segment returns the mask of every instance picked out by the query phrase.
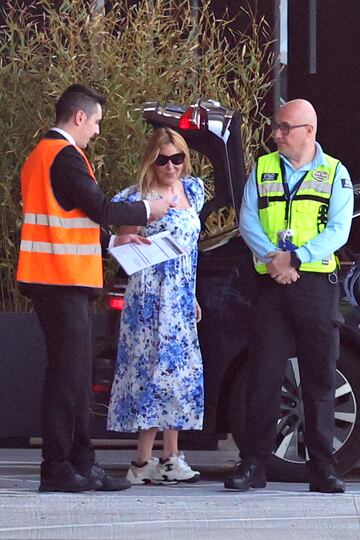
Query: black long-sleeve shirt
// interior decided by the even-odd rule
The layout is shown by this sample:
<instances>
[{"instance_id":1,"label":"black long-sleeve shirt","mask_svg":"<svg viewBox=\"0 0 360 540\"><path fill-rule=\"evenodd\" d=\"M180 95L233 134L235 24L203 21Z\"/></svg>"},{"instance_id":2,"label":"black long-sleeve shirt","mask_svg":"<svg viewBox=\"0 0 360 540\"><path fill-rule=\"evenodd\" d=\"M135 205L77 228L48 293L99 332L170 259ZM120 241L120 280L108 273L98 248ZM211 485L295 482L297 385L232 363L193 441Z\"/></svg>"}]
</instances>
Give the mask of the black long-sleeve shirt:
<instances>
[{"instance_id":1,"label":"black long-sleeve shirt","mask_svg":"<svg viewBox=\"0 0 360 540\"><path fill-rule=\"evenodd\" d=\"M68 145L59 152L55 158L50 171L51 183L56 200L67 211L77 208L81 209L90 219L101 225L145 225L147 221L146 209L143 202L130 203L124 202L113 202L104 196L98 184L92 180L85 162L73 145ZM45 137L49 139L65 139L62 135L55 131L50 130Z\"/></svg>"}]
</instances>

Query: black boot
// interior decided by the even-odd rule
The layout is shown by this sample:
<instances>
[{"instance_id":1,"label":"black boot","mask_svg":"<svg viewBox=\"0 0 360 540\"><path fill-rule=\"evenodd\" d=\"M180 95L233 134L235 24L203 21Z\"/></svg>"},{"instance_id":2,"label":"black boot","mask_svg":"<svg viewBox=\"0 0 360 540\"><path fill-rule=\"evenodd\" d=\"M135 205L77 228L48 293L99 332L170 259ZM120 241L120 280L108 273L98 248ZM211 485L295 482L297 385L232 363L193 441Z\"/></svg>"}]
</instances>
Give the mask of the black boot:
<instances>
[{"instance_id":1,"label":"black boot","mask_svg":"<svg viewBox=\"0 0 360 540\"><path fill-rule=\"evenodd\" d=\"M102 468L98 464L94 464L90 470L85 476L93 481L98 482L99 486L95 487L95 490L100 491L119 491L127 489L131 487L131 483L127 480L122 478L118 478L111 476Z\"/></svg>"},{"instance_id":2,"label":"black boot","mask_svg":"<svg viewBox=\"0 0 360 540\"><path fill-rule=\"evenodd\" d=\"M240 491L247 491L250 487L257 488L264 488L266 485L266 476L265 469L262 465L249 462L241 462L236 468L233 474L227 477L224 482L224 487L228 489L234 489Z\"/></svg>"},{"instance_id":3,"label":"black boot","mask_svg":"<svg viewBox=\"0 0 360 540\"><path fill-rule=\"evenodd\" d=\"M311 480L309 486L309 491L313 492L332 493L344 493L346 488L345 482L337 477L333 468L331 465L320 465L318 466L313 466L310 468L311 474Z\"/></svg>"},{"instance_id":4,"label":"black boot","mask_svg":"<svg viewBox=\"0 0 360 540\"><path fill-rule=\"evenodd\" d=\"M100 481L84 477L76 472L68 461L53 461L49 462L43 462L41 465L41 482L39 487L39 491L44 492L80 492L95 489L101 485Z\"/></svg>"}]
</instances>

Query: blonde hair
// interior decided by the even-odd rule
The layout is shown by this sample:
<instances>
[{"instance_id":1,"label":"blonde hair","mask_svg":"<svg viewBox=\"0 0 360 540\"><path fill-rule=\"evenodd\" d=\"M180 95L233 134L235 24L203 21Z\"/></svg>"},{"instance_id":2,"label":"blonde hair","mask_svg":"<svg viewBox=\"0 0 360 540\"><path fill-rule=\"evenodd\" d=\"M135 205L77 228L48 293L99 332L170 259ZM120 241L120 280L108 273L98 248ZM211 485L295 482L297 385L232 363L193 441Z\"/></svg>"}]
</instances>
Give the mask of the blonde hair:
<instances>
[{"instance_id":1,"label":"blonde hair","mask_svg":"<svg viewBox=\"0 0 360 540\"><path fill-rule=\"evenodd\" d=\"M156 175L154 163L158 156L161 149L164 145L171 144L175 146L179 153L184 153L185 156L180 175L185 176L190 174L191 170L189 149L183 137L175 131L168 127L166 128L157 128L152 134L149 140L142 159L139 176L139 188L142 195L148 194L152 183L156 177Z\"/></svg>"}]
</instances>

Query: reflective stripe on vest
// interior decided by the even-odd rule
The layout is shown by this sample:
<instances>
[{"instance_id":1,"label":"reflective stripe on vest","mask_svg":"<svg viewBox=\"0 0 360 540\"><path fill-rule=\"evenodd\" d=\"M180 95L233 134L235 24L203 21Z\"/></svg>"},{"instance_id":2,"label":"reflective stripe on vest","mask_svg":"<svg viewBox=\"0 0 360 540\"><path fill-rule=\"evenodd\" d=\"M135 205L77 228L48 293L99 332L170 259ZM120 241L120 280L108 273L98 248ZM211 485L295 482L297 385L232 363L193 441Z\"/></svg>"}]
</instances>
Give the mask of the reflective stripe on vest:
<instances>
[{"instance_id":1,"label":"reflective stripe on vest","mask_svg":"<svg viewBox=\"0 0 360 540\"><path fill-rule=\"evenodd\" d=\"M270 194L274 195L275 193L279 195L284 195L284 189L282 183L276 182L268 182L265 184L260 184L258 187L258 191L261 197L262 196L266 196Z\"/></svg>"},{"instance_id":2,"label":"reflective stripe on vest","mask_svg":"<svg viewBox=\"0 0 360 540\"><path fill-rule=\"evenodd\" d=\"M274 245L278 245L278 233L289 229L293 232L292 241L297 247L301 247L317 235L325 228L327 220L327 213L336 171L339 161L325 154L326 165L322 165L304 174L302 180L289 202L285 187L279 153L275 152L262 157L258 160L256 177L259 200L259 217L264 231ZM301 264L300 270L305 271L330 273L336 269L336 260L334 254L330 253L328 257L321 261ZM255 259L255 267L258 273L263 274L267 272L265 263Z\"/></svg>"},{"instance_id":3,"label":"reflective stripe on vest","mask_svg":"<svg viewBox=\"0 0 360 540\"><path fill-rule=\"evenodd\" d=\"M49 216L45 214L37 214L25 213L24 216L23 223L28 224L44 225L49 226L55 227L72 228L98 228L98 224L88 218L63 218L56 216Z\"/></svg>"},{"instance_id":4,"label":"reflective stripe on vest","mask_svg":"<svg viewBox=\"0 0 360 540\"><path fill-rule=\"evenodd\" d=\"M20 246L20 250L23 251L37 253L49 253L59 255L101 255L101 248L100 246L85 244L78 245L74 244L57 244L46 242L39 242L26 240L22 240Z\"/></svg>"},{"instance_id":5,"label":"reflective stripe on vest","mask_svg":"<svg viewBox=\"0 0 360 540\"><path fill-rule=\"evenodd\" d=\"M324 193L331 194L332 189L332 185L326 184L321 184L310 179L305 178L301 185L301 191L308 190L313 190L319 193ZM280 194L284 194L284 190L283 185L278 182L271 182L264 184L260 184L258 187L260 196L272 195L276 193L282 195Z\"/></svg>"},{"instance_id":6,"label":"reflective stripe on vest","mask_svg":"<svg viewBox=\"0 0 360 540\"><path fill-rule=\"evenodd\" d=\"M101 288L103 284L101 248L100 243L100 226L88 218L84 212L79 209L68 211L64 210L58 203L52 191L50 173L51 167L58 153L71 143L62 139L43 139L35 148L26 161L22 170L21 179L24 218L21 233L21 240L17 276L17 280L22 282L54 285L81 286ZM90 176L96 181L90 164L80 148L75 147L86 163Z\"/></svg>"}]
</instances>

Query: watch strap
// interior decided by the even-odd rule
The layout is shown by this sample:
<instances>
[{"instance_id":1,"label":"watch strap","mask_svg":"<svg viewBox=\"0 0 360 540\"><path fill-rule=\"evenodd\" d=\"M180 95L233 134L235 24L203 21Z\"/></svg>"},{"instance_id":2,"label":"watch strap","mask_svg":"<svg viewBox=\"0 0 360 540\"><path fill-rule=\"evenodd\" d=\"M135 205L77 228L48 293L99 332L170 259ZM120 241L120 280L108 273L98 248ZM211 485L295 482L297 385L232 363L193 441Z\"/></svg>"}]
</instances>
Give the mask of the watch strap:
<instances>
[{"instance_id":1,"label":"watch strap","mask_svg":"<svg viewBox=\"0 0 360 540\"><path fill-rule=\"evenodd\" d=\"M295 268L297 270L299 269L302 263L301 260L295 251L291 251L290 254L290 262L291 266Z\"/></svg>"}]
</instances>

